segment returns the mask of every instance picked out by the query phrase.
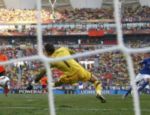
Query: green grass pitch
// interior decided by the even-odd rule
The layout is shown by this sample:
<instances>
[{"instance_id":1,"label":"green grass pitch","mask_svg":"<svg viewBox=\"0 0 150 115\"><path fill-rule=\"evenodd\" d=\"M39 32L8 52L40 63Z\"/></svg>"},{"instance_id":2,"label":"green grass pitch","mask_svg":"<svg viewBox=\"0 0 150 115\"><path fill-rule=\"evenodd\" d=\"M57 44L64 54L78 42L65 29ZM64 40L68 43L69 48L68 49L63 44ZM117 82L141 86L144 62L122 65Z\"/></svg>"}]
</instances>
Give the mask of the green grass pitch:
<instances>
[{"instance_id":1,"label":"green grass pitch","mask_svg":"<svg viewBox=\"0 0 150 115\"><path fill-rule=\"evenodd\" d=\"M134 115L134 111L132 101L132 97L130 96L125 100L121 100L121 95L106 95L107 101L107 103L102 103L98 100L96 98L94 95L55 95L55 103L56 111L57 115ZM48 104L48 96L44 94L13 94L6 97L4 95L0 95L0 115L49 115ZM150 115L150 104L149 99L150 101L150 95L143 95L140 97L141 103L141 107L142 115Z\"/></svg>"}]
</instances>

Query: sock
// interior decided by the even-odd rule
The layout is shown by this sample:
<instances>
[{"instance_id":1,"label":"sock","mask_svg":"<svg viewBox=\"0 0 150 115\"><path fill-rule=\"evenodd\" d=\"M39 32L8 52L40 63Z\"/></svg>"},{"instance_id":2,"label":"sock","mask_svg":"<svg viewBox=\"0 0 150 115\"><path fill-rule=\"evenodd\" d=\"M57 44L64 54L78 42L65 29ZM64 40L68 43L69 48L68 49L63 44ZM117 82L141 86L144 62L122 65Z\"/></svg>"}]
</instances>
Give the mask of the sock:
<instances>
[{"instance_id":1,"label":"sock","mask_svg":"<svg viewBox=\"0 0 150 115\"><path fill-rule=\"evenodd\" d=\"M101 95L102 93L102 86L100 82L99 81L95 81L94 84L95 90L97 95Z\"/></svg>"},{"instance_id":2,"label":"sock","mask_svg":"<svg viewBox=\"0 0 150 115\"><path fill-rule=\"evenodd\" d=\"M144 81L142 85L141 83L141 85L138 89L138 93L140 93L146 86L147 85L150 83L148 81Z\"/></svg>"},{"instance_id":3,"label":"sock","mask_svg":"<svg viewBox=\"0 0 150 115\"><path fill-rule=\"evenodd\" d=\"M4 91L5 96L7 96L7 95L9 91L8 87L6 87L5 86Z\"/></svg>"},{"instance_id":4,"label":"sock","mask_svg":"<svg viewBox=\"0 0 150 115\"><path fill-rule=\"evenodd\" d=\"M124 96L126 97L130 94L132 89L130 85L130 88L129 88Z\"/></svg>"}]
</instances>

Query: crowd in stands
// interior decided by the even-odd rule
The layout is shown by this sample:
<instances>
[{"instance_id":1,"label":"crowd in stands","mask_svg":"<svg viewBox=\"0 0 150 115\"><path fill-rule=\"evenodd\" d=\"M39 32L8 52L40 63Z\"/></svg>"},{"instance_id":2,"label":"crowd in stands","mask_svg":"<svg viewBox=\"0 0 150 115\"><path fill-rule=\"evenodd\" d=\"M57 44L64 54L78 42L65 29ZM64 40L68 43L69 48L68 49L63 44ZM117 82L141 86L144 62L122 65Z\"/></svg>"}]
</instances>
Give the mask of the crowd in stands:
<instances>
[{"instance_id":1,"label":"crowd in stands","mask_svg":"<svg viewBox=\"0 0 150 115\"><path fill-rule=\"evenodd\" d=\"M150 8L146 6L141 7L139 6L135 8L133 7L124 8L124 14L122 18L122 21L128 21L126 22L130 21L128 22L141 21L149 21L150 19L150 14L149 16L150 12Z\"/></svg>"},{"instance_id":2,"label":"crowd in stands","mask_svg":"<svg viewBox=\"0 0 150 115\"><path fill-rule=\"evenodd\" d=\"M37 19L36 18L36 11L32 10L22 10L16 9L12 10L6 9L0 9L0 18L1 16L0 20L0 24L1 23L5 24L4 23L8 24L11 23L9 24L13 23L11 24L16 23L35 23ZM48 14L50 13L43 10L41 12L42 16L42 20L43 22L47 21L45 22L49 21L48 18L50 14Z\"/></svg>"},{"instance_id":3,"label":"crowd in stands","mask_svg":"<svg viewBox=\"0 0 150 115\"><path fill-rule=\"evenodd\" d=\"M26 10L14 9L0 9L0 23L3 24L33 24L37 23L38 19L38 11L34 10L30 10L24 9ZM51 23L52 21L51 13L50 10L44 9L43 9L39 12L41 12L41 19L42 23ZM62 18L60 14L56 12L56 14L59 21L59 18Z\"/></svg>"},{"instance_id":4,"label":"crowd in stands","mask_svg":"<svg viewBox=\"0 0 150 115\"><path fill-rule=\"evenodd\" d=\"M8 76L11 78L11 82L13 87L14 88L18 87L18 82L19 84L18 80L19 76L23 76L21 78L21 84L23 85L27 84L25 83L30 80L31 76L33 76L32 71L33 73L33 68L35 72L36 71L35 69L38 65L40 63L35 62L37 61L30 62L24 61L26 62L22 61L18 61L20 62L13 63L9 65L7 65L7 70L9 71L6 71ZM32 56L37 54L37 52L35 48L34 47L30 48L32 47L20 48L19 46L13 47L8 46L6 47L1 49L2 52L6 55L7 55L9 60L15 59L23 57Z\"/></svg>"},{"instance_id":5,"label":"crowd in stands","mask_svg":"<svg viewBox=\"0 0 150 115\"><path fill-rule=\"evenodd\" d=\"M85 22L92 22L96 21L101 22L113 22L114 20L113 12L113 8L109 8L93 9L75 9L69 8L61 10L58 8L56 10L54 15L52 15L52 11L51 13L50 9L45 9L41 10L41 14L42 22L45 23L52 23L53 21L54 18L55 20L55 22L64 23ZM25 23L36 23L37 21L37 11L35 10L27 10L11 9L13 10L7 9L0 9L0 23L5 24ZM145 6L140 6L138 7L125 7L123 11L122 12L122 21L126 22L145 21L149 21L150 17L150 8Z\"/></svg>"},{"instance_id":6,"label":"crowd in stands","mask_svg":"<svg viewBox=\"0 0 150 115\"><path fill-rule=\"evenodd\" d=\"M88 35L88 32L92 29L99 30L103 30L105 35L106 34L116 34L116 28L114 23L113 10L112 8L90 9L65 9L65 8L62 10L56 9L54 17L52 15L51 11L48 9L42 9L41 12L41 19L43 24L44 24L42 28L43 35ZM22 10L16 9L12 10L4 9L0 9L0 23L4 24L0 26L0 35L3 36L15 36L32 35L36 35L36 25L34 25L37 21L37 11L33 10ZM125 34L137 34L142 33L149 34L150 30L150 26L149 22L150 18L150 8L145 6L141 6L137 7L125 7L122 12L123 32ZM52 20L55 16L56 20ZM12 24L10 25L4 25L6 24ZM137 22L141 23L142 24L138 24ZM27 25L24 24L29 24Z\"/></svg>"},{"instance_id":7,"label":"crowd in stands","mask_svg":"<svg viewBox=\"0 0 150 115\"><path fill-rule=\"evenodd\" d=\"M116 30L115 25L110 26L111 22L114 22L113 11L112 8L103 9L72 9L56 10L54 17L49 10L41 10L42 18L42 23L44 24L42 30L43 35L88 35L89 30L93 29L97 31L98 30L103 30L104 34L116 34ZM86 60L98 60L98 65L95 66L94 64L87 69L93 72L101 79L105 89L109 89L113 87L121 88L125 87L129 85L129 76L126 62L125 57L122 52L118 51L103 53L97 56L89 56ZM0 22L2 24L13 24L8 27L4 27L1 24L0 31L1 36L5 35L12 36L32 35L36 35L36 28L35 24L37 20L37 15L35 10L14 10L0 9L0 17L1 15ZM129 7L124 9L122 16L122 22L124 22L123 29L123 34L131 34L135 33L136 34L143 33L150 34L150 23L149 25L150 17L150 8L143 6L144 7L138 6L140 7L133 8ZM19 87L24 88L31 80L34 76L43 66L42 62L34 60L36 61L23 61L15 63L8 65L7 70L7 74L11 79L11 84L14 89ZM2 48L2 52L3 52L8 56L9 60L27 56L37 55L37 48L32 44L24 44L26 43L21 44L17 43L19 44L15 44L15 47L7 43L8 47ZM101 48L112 47L103 45L103 41L86 40L81 42L80 46L77 42L63 41L57 41L55 44L58 46L64 45L77 46L73 48L78 52L84 52L88 50L93 50L97 47ZM139 48L143 47L150 46L150 42L144 41L127 41L126 46L130 48ZM138 73L139 67L138 63L143 58L143 54L142 53L138 54L133 54L132 57L133 57L135 73ZM56 69L53 73L54 80L58 78L60 74ZM90 88L92 87L86 84L84 88ZM86 59L84 58L79 58L79 62ZM133 25L128 25L129 21L133 23ZM13 25L17 23L24 24L22 25ZM34 25L23 25L29 23ZM81 23L83 22L83 25L78 24L78 22ZM97 26L92 27L95 23ZM137 24L137 22L141 22L141 24ZM0 45L3 46L2 41ZM99 22L103 22L100 25ZM54 21L53 18L56 18ZM66 22L68 25L66 26Z\"/></svg>"},{"instance_id":8,"label":"crowd in stands","mask_svg":"<svg viewBox=\"0 0 150 115\"><path fill-rule=\"evenodd\" d=\"M121 51L116 51L112 52L108 52L97 55L91 56L85 59L86 58L79 58L78 61L87 60L93 60L97 59L98 61L98 65L94 66L96 65L94 64L88 68L88 69L94 73L101 79L105 89L109 89L113 87L121 88L125 87L129 85L129 76L126 62L125 57ZM40 69L41 68L43 68L43 63L39 61L33 60L35 61L23 61L14 63L7 66L7 74L11 79L11 84L14 89L19 87L24 88L27 86L27 85L31 80L37 73ZM5 54L8 55L9 59L9 60L27 56L37 55L37 49L31 46L32 47L17 48L20 46L15 46L17 47L9 47L2 49ZM135 54L131 57L133 57L135 73L137 74L139 69L139 63L143 57L143 54L141 53L139 54ZM138 42L132 41L128 41L127 44L128 47L142 47L141 44L141 42L137 41ZM83 52L91 50L94 50L94 47L90 47L82 48L84 47L81 47L77 48L73 48L78 52ZM56 80L59 76L62 73L56 70L52 72L54 73L53 74L54 80ZM92 87L91 86L86 84L84 88L90 89ZM104 48L110 47L112 46L101 46ZM145 42L145 44L149 44Z\"/></svg>"}]
</instances>

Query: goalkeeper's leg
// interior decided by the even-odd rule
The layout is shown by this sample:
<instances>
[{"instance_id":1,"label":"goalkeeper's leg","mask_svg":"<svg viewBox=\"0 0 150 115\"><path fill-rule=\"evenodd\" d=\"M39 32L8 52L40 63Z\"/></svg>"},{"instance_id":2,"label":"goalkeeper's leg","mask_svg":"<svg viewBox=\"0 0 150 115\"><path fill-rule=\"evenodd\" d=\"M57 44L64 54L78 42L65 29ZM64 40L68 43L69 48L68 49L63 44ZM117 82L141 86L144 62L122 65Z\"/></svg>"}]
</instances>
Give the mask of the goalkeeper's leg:
<instances>
[{"instance_id":1,"label":"goalkeeper's leg","mask_svg":"<svg viewBox=\"0 0 150 115\"><path fill-rule=\"evenodd\" d=\"M92 75L91 80L90 78L90 82L94 83L94 85L96 93L96 97L101 100L102 103L105 103L106 101L106 100L102 94L102 85L100 81L98 81L96 76Z\"/></svg>"}]
</instances>

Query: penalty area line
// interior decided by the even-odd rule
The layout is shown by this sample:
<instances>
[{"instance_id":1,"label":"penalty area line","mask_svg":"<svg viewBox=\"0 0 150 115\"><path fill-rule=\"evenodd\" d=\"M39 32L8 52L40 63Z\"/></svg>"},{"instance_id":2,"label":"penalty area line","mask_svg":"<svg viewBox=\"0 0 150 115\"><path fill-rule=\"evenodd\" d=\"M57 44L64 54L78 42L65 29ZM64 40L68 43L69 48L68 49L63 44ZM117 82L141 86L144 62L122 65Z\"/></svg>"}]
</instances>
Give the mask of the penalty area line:
<instances>
[{"instance_id":1,"label":"penalty area line","mask_svg":"<svg viewBox=\"0 0 150 115\"><path fill-rule=\"evenodd\" d=\"M47 108L39 107L32 107L20 106L16 106L8 107L10 106L4 107L5 106L1 107L0 108L1 109L28 109L26 110L31 109L36 109L40 110L38 109L45 110L47 109L48 110Z\"/></svg>"},{"instance_id":2,"label":"penalty area line","mask_svg":"<svg viewBox=\"0 0 150 115\"><path fill-rule=\"evenodd\" d=\"M62 108L64 107L60 108L56 108L56 110L60 110L61 109L61 110L74 111L115 111L113 110L118 111L129 111L129 110L133 111L133 109L123 108L117 109L113 109L109 108L111 109L107 108L108 109L102 108L104 109L100 108L101 109L97 108ZM144 108L140 110L143 111L150 112L150 109Z\"/></svg>"},{"instance_id":3,"label":"penalty area line","mask_svg":"<svg viewBox=\"0 0 150 115\"><path fill-rule=\"evenodd\" d=\"M123 108L117 109L113 109L109 108L111 109L107 108L108 109L102 108L104 109L100 108L101 109L97 108L67 108L59 107L57 108L56 109L56 110L60 110L75 111L115 111L113 110L118 111L129 111L129 110L133 111L133 109ZM1 107L0 108L1 109L24 109L29 110L36 109L40 110L38 109L43 110L45 110L43 111L48 110L48 108L38 107L32 107L18 106L8 107L10 106L4 107L5 106ZM140 110L143 111L150 112L150 109L146 108L144 108Z\"/></svg>"}]
</instances>

